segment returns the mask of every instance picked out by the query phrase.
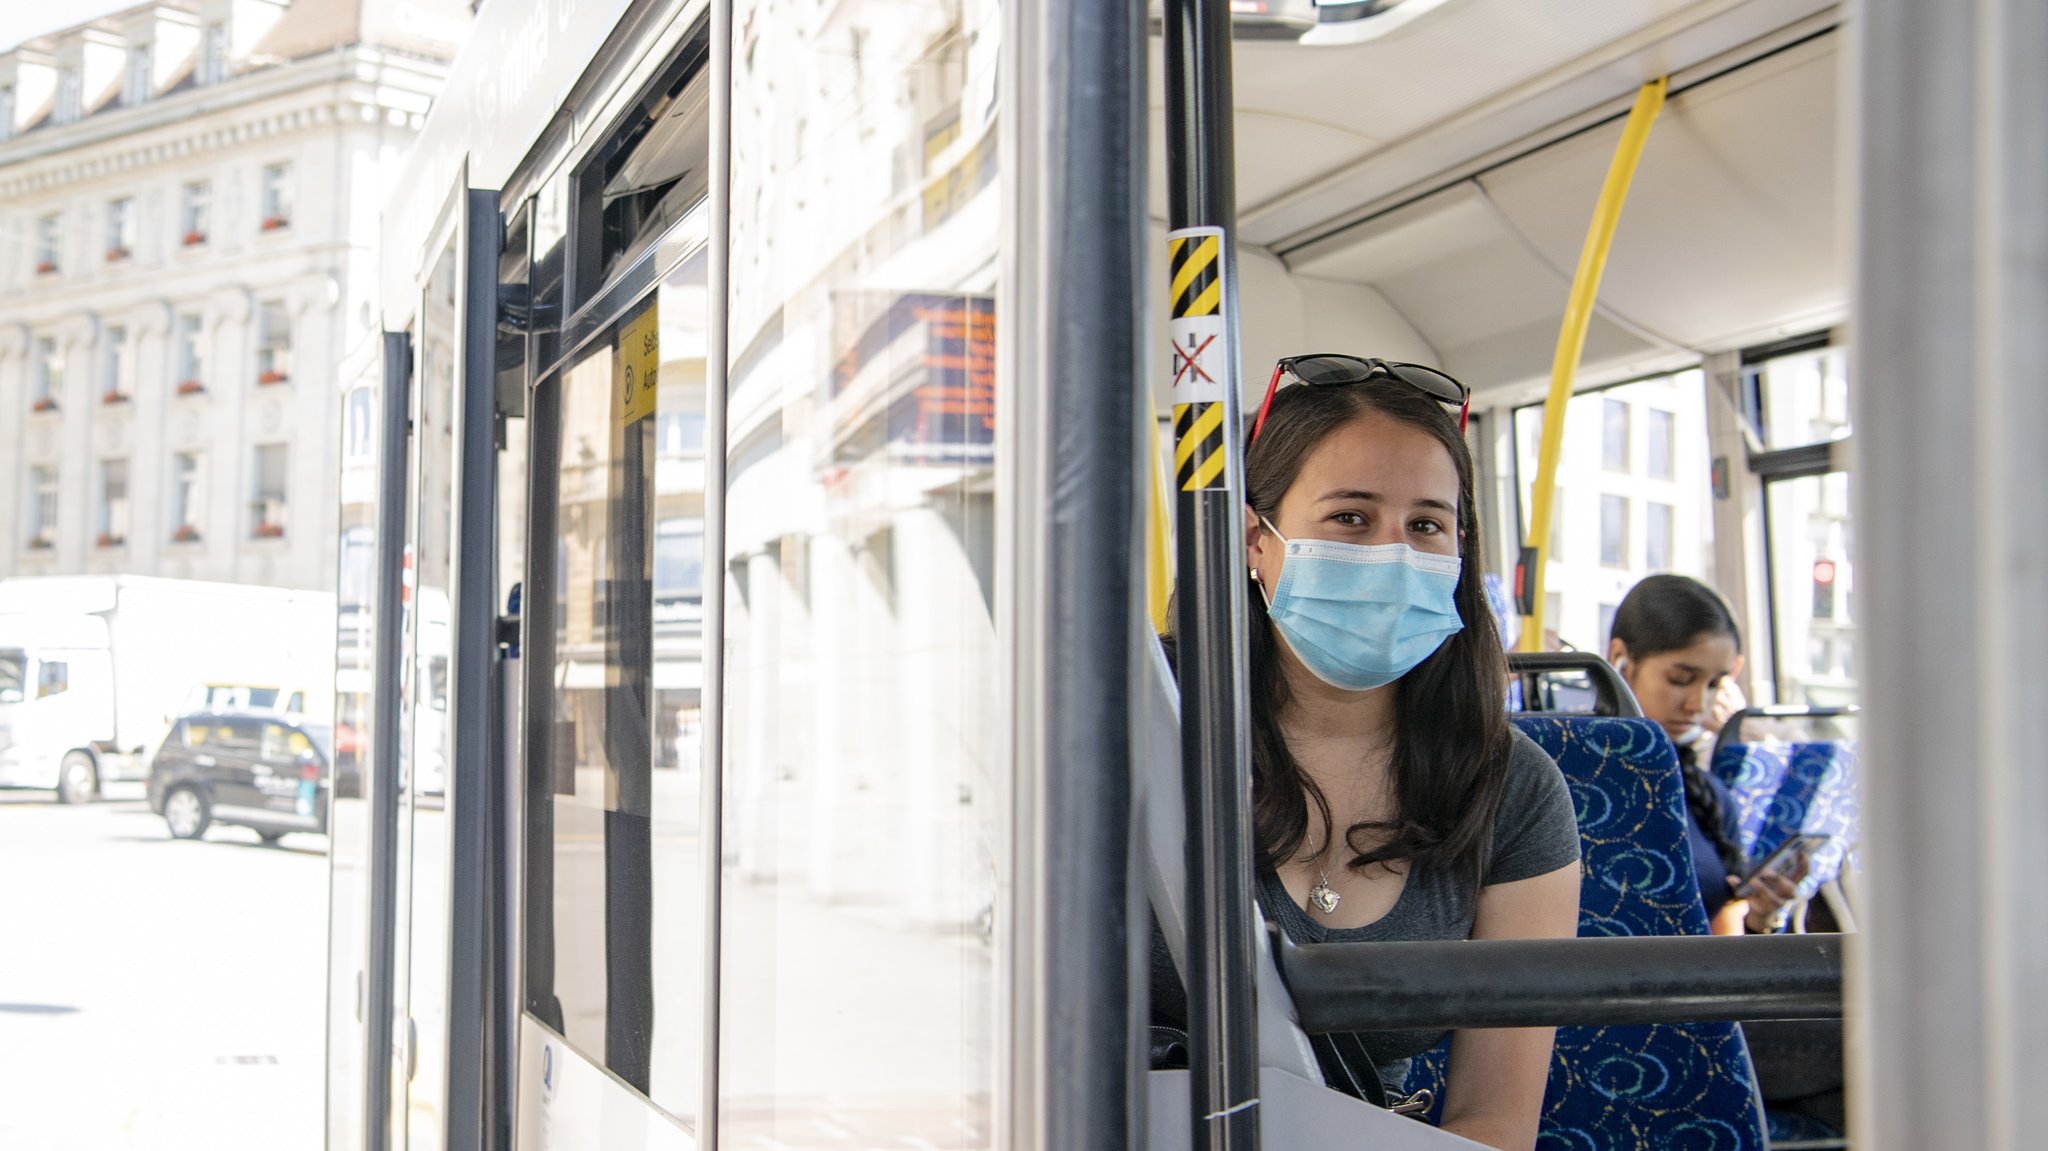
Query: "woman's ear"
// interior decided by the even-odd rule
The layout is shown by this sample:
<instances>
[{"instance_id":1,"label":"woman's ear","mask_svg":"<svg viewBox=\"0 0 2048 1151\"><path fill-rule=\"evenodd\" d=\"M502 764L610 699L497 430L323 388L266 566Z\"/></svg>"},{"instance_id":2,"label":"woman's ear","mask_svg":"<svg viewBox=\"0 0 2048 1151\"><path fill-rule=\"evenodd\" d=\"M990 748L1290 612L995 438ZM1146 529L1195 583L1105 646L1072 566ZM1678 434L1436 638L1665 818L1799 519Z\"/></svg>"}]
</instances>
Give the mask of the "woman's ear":
<instances>
[{"instance_id":1,"label":"woman's ear","mask_svg":"<svg viewBox=\"0 0 2048 1151\"><path fill-rule=\"evenodd\" d=\"M1247 502L1245 506L1245 539L1247 567L1256 567L1259 562L1258 550L1261 541L1262 525L1257 514Z\"/></svg>"},{"instance_id":2,"label":"woman's ear","mask_svg":"<svg viewBox=\"0 0 2048 1151\"><path fill-rule=\"evenodd\" d=\"M1628 654L1626 644L1617 637L1610 639L1608 654L1608 662L1615 666L1617 670L1627 673Z\"/></svg>"}]
</instances>

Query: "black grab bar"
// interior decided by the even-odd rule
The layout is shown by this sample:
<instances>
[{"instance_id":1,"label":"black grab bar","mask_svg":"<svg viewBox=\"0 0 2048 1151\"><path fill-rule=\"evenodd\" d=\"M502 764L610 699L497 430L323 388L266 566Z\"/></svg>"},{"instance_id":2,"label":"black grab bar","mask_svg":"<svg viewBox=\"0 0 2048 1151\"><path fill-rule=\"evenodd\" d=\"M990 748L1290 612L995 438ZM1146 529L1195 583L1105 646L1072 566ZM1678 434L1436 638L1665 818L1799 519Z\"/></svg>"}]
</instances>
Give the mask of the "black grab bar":
<instances>
[{"instance_id":1,"label":"black grab bar","mask_svg":"<svg viewBox=\"0 0 2048 1151\"><path fill-rule=\"evenodd\" d=\"M1640 717L1642 713L1639 703L1622 677L1606 660L1587 652L1508 652L1509 673L1521 681L1526 711L1541 711L1526 706L1528 700L1540 698L1540 678L1544 673L1575 672L1586 674L1595 692L1595 715Z\"/></svg>"},{"instance_id":2,"label":"black grab bar","mask_svg":"<svg viewBox=\"0 0 2048 1151\"><path fill-rule=\"evenodd\" d=\"M1745 708L1735 713L1722 725L1716 736L1716 743L1741 742L1731 737L1739 736L1743 721L1750 718L1776 718L1781 719L1855 717L1861 713L1858 705L1823 706L1810 705L1765 705Z\"/></svg>"},{"instance_id":3,"label":"black grab bar","mask_svg":"<svg viewBox=\"0 0 2048 1151\"><path fill-rule=\"evenodd\" d=\"M1620 937L1526 940L1480 940L1293 945L1274 933L1280 969L1293 995L1301 1027L1309 1033L1551 1026L1610 1026L1661 1023L1842 1017L1842 937L1834 935Z\"/></svg>"}]
</instances>

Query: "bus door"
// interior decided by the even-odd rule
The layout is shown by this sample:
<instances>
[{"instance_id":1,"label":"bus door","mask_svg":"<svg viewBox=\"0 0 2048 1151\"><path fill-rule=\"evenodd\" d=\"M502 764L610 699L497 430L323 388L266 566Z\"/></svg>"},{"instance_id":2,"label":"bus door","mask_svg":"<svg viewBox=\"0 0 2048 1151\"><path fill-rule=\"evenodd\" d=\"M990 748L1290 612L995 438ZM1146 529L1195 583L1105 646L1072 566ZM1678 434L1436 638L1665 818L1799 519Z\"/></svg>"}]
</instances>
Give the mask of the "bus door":
<instances>
[{"instance_id":1,"label":"bus door","mask_svg":"<svg viewBox=\"0 0 2048 1151\"><path fill-rule=\"evenodd\" d=\"M381 816L384 834L371 841L371 958L366 1010L389 1019L388 1046L379 1052L379 1024L366 1037L364 1146L371 1149L474 1148L479 1146L488 915L482 849L494 801L488 786L497 710L491 687L495 660L495 321L499 223L495 195L457 186L437 227L418 302L407 438L386 448L406 452L404 488L392 493L404 510L396 628L379 629L379 643L397 643L391 731L373 737L395 741L383 758L394 770L372 784L373 828Z\"/></svg>"}]
</instances>

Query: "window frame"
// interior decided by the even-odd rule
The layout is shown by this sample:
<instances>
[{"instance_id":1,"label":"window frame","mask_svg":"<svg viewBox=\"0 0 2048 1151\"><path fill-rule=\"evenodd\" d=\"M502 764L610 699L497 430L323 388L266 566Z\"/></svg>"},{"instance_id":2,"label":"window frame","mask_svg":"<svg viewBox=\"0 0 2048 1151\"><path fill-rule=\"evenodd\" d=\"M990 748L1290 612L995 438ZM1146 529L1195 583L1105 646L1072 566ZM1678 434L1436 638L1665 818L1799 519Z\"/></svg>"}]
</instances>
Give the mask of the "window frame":
<instances>
[{"instance_id":1,"label":"window frame","mask_svg":"<svg viewBox=\"0 0 2048 1151\"><path fill-rule=\"evenodd\" d=\"M250 521L248 534L251 540L280 539L287 535L289 525L290 495L290 444L280 441L251 444L251 459L249 509ZM274 493L266 488L266 461L276 460L275 476L277 483ZM275 504L276 519L270 518Z\"/></svg>"},{"instance_id":2,"label":"window frame","mask_svg":"<svg viewBox=\"0 0 2048 1151\"><path fill-rule=\"evenodd\" d=\"M295 165L290 159L267 162L259 172L259 232L269 234L290 229L295 213Z\"/></svg>"}]
</instances>

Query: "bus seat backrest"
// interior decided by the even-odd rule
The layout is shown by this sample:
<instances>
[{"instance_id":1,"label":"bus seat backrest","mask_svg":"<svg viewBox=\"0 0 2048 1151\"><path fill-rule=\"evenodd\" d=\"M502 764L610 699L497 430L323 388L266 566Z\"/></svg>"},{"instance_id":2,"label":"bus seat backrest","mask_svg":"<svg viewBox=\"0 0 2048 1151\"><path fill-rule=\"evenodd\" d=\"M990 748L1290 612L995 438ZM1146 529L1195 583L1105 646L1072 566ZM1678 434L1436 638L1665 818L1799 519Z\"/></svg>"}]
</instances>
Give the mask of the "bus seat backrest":
<instances>
[{"instance_id":1,"label":"bus seat backrest","mask_svg":"<svg viewBox=\"0 0 2048 1151\"><path fill-rule=\"evenodd\" d=\"M1785 783L1790 766L1789 745L1781 743L1726 743L1715 746L1709 768L1727 787L1736 804L1741 828L1741 846L1753 859L1759 855L1758 844L1772 803Z\"/></svg>"},{"instance_id":2,"label":"bus seat backrest","mask_svg":"<svg viewBox=\"0 0 2048 1151\"><path fill-rule=\"evenodd\" d=\"M1797 833L1817 833L1832 836L1834 841L1813 856L1800 894L1810 898L1819 887L1839 875L1846 859L1852 856L1860 832L1856 742L1849 740L1821 740L1795 743L1730 744L1715 750L1714 771L1728 784L1742 810L1744 848L1755 860L1763 857Z\"/></svg>"},{"instance_id":3,"label":"bus seat backrest","mask_svg":"<svg viewBox=\"0 0 2048 1151\"><path fill-rule=\"evenodd\" d=\"M1557 762L1572 793L1583 850L1579 936L1703 935L1709 932L1690 852L1682 784L1674 749L1657 724L1643 719L1528 715L1511 721ZM1614 1027L1567 1027L1558 1029L1538 1143L1544 1149L1707 1146L1742 1151L1765 1148L1763 1116L1741 1030L1730 1022ZM1415 1061L1407 1087L1432 1087L1441 1107L1448 1047L1444 1045Z\"/></svg>"}]
</instances>

